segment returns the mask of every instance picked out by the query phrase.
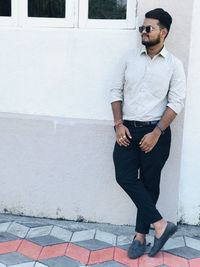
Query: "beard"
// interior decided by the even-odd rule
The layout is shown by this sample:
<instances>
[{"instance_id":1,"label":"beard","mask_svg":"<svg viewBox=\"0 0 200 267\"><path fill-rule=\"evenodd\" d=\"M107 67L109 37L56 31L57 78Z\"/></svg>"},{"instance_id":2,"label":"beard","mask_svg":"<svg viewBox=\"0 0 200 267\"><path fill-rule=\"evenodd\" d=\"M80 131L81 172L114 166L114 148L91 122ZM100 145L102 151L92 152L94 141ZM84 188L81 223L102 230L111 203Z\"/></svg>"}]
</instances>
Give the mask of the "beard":
<instances>
[{"instance_id":1,"label":"beard","mask_svg":"<svg viewBox=\"0 0 200 267\"><path fill-rule=\"evenodd\" d=\"M161 40L159 35L156 39L147 41L142 40L142 44L146 47L148 47L146 48L154 46L158 44L159 44Z\"/></svg>"}]
</instances>

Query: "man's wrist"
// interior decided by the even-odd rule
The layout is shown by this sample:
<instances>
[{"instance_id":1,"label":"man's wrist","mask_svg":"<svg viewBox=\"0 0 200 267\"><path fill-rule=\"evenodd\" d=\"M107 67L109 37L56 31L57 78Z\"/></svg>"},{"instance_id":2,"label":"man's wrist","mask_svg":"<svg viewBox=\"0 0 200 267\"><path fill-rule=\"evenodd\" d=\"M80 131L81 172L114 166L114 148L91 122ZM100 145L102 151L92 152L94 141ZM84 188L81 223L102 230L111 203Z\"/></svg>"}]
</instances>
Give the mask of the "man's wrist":
<instances>
[{"instance_id":1,"label":"man's wrist","mask_svg":"<svg viewBox=\"0 0 200 267\"><path fill-rule=\"evenodd\" d=\"M153 131L153 132L156 136L160 137L161 133L160 129L157 127L155 127Z\"/></svg>"},{"instance_id":2,"label":"man's wrist","mask_svg":"<svg viewBox=\"0 0 200 267\"><path fill-rule=\"evenodd\" d=\"M157 130L158 128L160 132L162 135L165 133L164 129L160 126L159 121L156 126Z\"/></svg>"},{"instance_id":3,"label":"man's wrist","mask_svg":"<svg viewBox=\"0 0 200 267\"><path fill-rule=\"evenodd\" d=\"M115 121L114 124L115 128L117 128L123 126L123 122L121 118L120 120Z\"/></svg>"}]
</instances>

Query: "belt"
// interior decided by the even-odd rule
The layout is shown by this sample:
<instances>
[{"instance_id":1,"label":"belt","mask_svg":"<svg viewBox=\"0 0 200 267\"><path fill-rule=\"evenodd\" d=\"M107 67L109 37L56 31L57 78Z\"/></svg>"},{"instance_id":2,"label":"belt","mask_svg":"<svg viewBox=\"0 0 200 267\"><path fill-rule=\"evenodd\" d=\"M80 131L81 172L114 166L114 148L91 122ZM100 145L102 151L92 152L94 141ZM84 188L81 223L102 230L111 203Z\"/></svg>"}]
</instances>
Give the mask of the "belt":
<instances>
[{"instance_id":1,"label":"belt","mask_svg":"<svg viewBox=\"0 0 200 267\"><path fill-rule=\"evenodd\" d=\"M138 127L142 127L146 126L155 125L159 122L158 120L152 121L133 121L125 120L123 121L125 125L129 126Z\"/></svg>"}]
</instances>

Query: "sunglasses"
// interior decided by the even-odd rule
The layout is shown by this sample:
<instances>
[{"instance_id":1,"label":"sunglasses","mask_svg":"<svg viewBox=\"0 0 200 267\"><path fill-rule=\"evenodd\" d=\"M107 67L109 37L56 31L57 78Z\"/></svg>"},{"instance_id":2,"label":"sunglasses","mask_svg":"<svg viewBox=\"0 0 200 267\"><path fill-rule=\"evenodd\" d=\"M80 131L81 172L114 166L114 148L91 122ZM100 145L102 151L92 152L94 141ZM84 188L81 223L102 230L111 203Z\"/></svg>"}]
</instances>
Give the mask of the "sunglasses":
<instances>
[{"instance_id":1,"label":"sunglasses","mask_svg":"<svg viewBox=\"0 0 200 267\"><path fill-rule=\"evenodd\" d=\"M139 28L139 32L142 33L143 33L144 29L146 32L147 33L151 33L152 32L154 28L150 25L146 26L140 26Z\"/></svg>"}]
</instances>

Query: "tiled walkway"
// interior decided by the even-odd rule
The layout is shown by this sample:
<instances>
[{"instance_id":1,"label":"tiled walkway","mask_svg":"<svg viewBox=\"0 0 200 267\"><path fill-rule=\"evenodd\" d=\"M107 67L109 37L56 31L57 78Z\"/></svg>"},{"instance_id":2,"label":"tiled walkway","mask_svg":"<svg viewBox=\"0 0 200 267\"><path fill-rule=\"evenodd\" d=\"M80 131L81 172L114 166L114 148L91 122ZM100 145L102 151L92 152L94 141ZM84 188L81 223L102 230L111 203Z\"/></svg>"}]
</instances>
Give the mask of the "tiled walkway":
<instances>
[{"instance_id":1,"label":"tiled walkway","mask_svg":"<svg viewBox=\"0 0 200 267\"><path fill-rule=\"evenodd\" d=\"M133 227L123 226L116 226L101 224L55 220L6 215L1 214L0 217L0 267L10 266L15 267L74 267L78 266L103 267L153 267L158 266L169 267L200 267L200 227L179 226L179 230L174 237L167 242L163 250L156 257L152 258L145 255L136 260L130 260L127 256L127 249L132 239L134 230ZM152 244L153 240L153 236L151 232L146 240ZM150 248L149 245L147 252Z\"/></svg>"}]
</instances>

